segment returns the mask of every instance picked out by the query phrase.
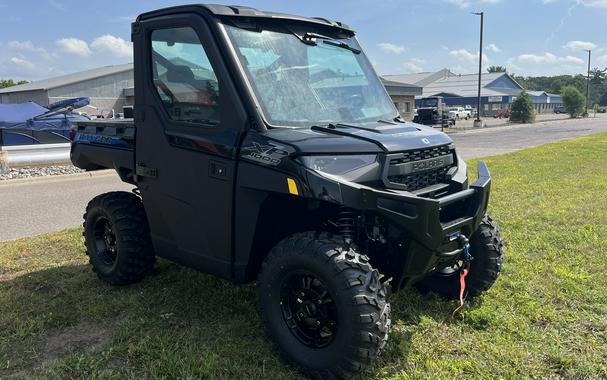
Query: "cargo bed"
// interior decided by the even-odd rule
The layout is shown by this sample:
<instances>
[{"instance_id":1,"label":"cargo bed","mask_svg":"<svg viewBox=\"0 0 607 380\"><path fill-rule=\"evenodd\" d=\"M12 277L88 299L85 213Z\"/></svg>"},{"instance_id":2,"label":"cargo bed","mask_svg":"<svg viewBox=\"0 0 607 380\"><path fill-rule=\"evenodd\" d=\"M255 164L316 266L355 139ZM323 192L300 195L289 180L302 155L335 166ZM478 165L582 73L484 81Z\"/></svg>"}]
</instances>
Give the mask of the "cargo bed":
<instances>
[{"instance_id":1,"label":"cargo bed","mask_svg":"<svg viewBox=\"0 0 607 380\"><path fill-rule=\"evenodd\" d=\"M73 134L73 143L71 148L70 157L73 164L78 167L86 170L115 169L124 182L134 183L134 169L135 165L134 150L135 127L133 119L107 121L103 120L80 121L74 123Z\"/></svg>"}]
</instances>

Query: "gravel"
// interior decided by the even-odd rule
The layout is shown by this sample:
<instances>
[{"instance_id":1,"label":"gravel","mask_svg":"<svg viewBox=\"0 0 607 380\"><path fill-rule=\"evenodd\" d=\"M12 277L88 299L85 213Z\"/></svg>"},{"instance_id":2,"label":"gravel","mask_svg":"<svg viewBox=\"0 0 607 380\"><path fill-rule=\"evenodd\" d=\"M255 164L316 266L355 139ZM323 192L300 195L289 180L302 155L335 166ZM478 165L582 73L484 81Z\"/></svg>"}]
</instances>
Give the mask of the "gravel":
<instances>
[{"instance_id":1,"label":"gravel","mask_svg":"<svg viewBox=\"0 0 607 380\"><path fill-rule=\"evenodd\" d=\"M35 167L13 168L9 169L8 173L0 174L0 181L16 179L20 179L36 177L49 176L63 175L68 174L72 174L84 172L84 170L70 165L64 166L57 166Z\"/></svg>"}]
</instances>

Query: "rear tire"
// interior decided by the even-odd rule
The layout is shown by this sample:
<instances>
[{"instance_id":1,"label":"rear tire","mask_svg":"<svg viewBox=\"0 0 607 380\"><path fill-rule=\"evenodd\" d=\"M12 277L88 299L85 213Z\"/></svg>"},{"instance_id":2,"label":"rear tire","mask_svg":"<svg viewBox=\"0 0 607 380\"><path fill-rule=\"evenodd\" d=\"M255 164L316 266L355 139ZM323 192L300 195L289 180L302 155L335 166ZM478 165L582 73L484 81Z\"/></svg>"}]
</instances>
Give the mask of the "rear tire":
<instances>
[{"instance_id":1,"label":"rear tire","mask_svg":"<svg viewBox=\"0 0 607 380\"><path fill-rule=\"evenodd\" d=\"M274 247L264 261L258 277L258 306L267 332L284 360L308 376L319 378L348 378L365 368L377 357L387 341L390 322L390 306L386 299L386 291L379 279L379 272L369 264L369 259L344 242L343 238L323 233L306 232L293 235L283 240Z\"/></svg>"},{"instance_id":2,"label":"rear tire","mask_svg":"<svg viewBox=\"0 0 607 380\"><path fill-rule=\"evenodd\" d=\"M499 228L489 215L485 215L478 229L470 238L470 253L473 257L470 263L470 268L469 273L466 278L466 288L470 297L474 297L491 288L497 279L502 269L504 256L504 245L500 235ZM415 285L422 293L434 292L448 299L459 299L459 271L455 271L450 274L436 273L423 279Z\"/></svg>"},{"instance_id":3,"label":"rear tire","mask_svg":"<svg viewBox=\"0 0 607 380\"><path fill-rule=\"evenodd\" d=\"M101 280L113 285L125 285L138 282L153 269L155 257L150 236L150 232L145 212L140 198L131 193L123 192L111 192L97 196L89 202L84 217L84 233L86 252L94 271Z\"/></svg>"}]
</instances>

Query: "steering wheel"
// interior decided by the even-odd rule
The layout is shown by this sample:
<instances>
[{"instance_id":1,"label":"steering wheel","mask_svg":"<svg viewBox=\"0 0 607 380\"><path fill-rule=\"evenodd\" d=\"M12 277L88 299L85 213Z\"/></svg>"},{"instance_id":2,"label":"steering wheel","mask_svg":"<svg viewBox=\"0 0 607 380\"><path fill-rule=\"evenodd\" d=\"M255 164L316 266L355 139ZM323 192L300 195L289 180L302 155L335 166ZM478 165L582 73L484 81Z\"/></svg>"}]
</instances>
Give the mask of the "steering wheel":
<instances>
[{"instance_id":1,"label":"steering wheel","mask_svg":"<svg viewBox=\"0 0 607 380\"><path fill-rule=\"evenodd\" d=\"M169 106L173 106L175 98L174 94L173 94L167 86L163 82L157 81L154 83L155 87L168 97L169 101Z\"/></svg>"}]
</instances>

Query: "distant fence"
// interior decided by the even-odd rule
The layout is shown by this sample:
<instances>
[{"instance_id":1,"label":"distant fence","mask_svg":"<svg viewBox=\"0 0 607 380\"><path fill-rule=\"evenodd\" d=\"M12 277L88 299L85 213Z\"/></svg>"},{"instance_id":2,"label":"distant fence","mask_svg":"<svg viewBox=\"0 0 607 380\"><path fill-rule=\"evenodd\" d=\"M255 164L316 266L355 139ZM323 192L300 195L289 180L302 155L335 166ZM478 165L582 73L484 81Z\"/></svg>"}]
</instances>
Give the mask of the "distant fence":
<instances>
[{"instance_id":1,"label":"distant fence","mask_svg":"<svg viewBox=\"0 0 607 380\"><path fill-rule=\"evenodd\" d=\"M70 143L59 143L57 144L40 144L30 145L8 146L0 147L0 168L12 167L39 166L44 166L56 164L70 164Z\"/></svg>"}]
</instances>

